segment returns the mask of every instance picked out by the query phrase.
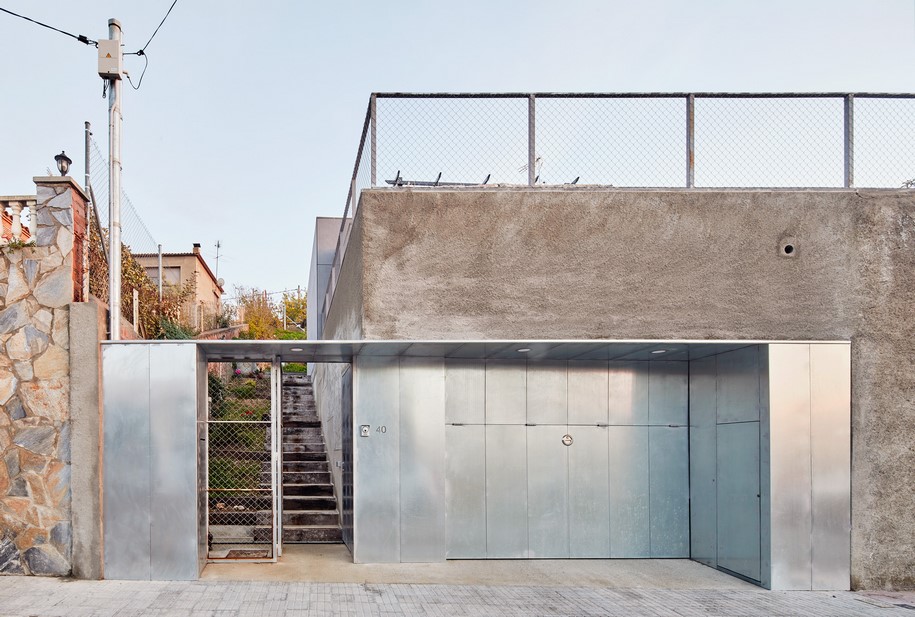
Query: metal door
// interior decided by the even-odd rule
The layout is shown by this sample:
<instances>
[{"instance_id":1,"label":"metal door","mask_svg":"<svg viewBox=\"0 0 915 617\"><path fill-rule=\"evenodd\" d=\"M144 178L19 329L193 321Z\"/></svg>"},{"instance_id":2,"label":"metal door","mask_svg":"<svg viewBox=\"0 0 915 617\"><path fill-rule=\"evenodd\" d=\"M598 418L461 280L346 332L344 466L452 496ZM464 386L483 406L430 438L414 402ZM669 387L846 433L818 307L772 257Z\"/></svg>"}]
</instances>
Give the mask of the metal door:
<instances>
[{"instance_id":1,"label":"metal door","mask_svg":"<svg viewBox=\"0 0 915 617\"><path fill-rule=\"evenodd\" d=\"M276 561L281 551L281 500L279 483L281 475L279 392L281 382L279 361L275 359L272 363L208 363L207 451L207 481L206 485L208 560Z\"/></svg>"}]
</instances>

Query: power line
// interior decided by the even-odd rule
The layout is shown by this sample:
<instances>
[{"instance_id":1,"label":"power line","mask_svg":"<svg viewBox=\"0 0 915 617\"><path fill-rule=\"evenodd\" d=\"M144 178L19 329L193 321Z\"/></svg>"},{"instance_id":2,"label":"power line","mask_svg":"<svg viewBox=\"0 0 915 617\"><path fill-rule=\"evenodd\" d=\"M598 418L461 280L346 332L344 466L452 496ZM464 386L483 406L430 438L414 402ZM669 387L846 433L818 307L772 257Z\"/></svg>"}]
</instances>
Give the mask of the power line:
<instances>
[{"instance_id":1,"label":"power line","mask_svg":"<svg viewBox=\"0 0 915 617\"><path fill-rule=\"evenodd\" d=\"M137 52L137 54L124 54L127 55L142 55L145 61L144 67L142 71L139 79L136 85L133 84L132 80L128 74L126 75L129 83L135 90L139 90L143 80L143 78L148 67L148 55Z\"/></svg>"},{"instance_id":2,"label":"power line","mask_svg":"<svg viewBox=\"0 0 915 617\"><path fill-rule=\"evenodd\" d=\"M73 38L87 45L93 45L98 48L98 42L83 35L76 35L49 25L26 16L15 13L7 9L0 7L0 11L28 21L40 26L60 33Z\"/></svg>"},{"instance_id":3,"label":"power line","mask_svg":"<svg viewBox=\"0 0 915 617\"><path fill-rule=\"evenodd\" d=\"M145 51L169 16L172 10L177 3L177 0L174 0L167 12L145 45L136 52L128 53L123 55L135 55L143 57L145 61L144 67L139 78L138 83L134 85L128 74L127 76L128 81L135 90L139 90L142 84L143 78L148 67L148 56Z\"/></svg>"},{"instance_id":4,"label":"power line","mask_svg":"<svg viewBox=\"0 0 915 617\"><path fill-rule=\"evenodd\" d=\"M152 41L170 14L177 2L177 0L174 0L172 4L165 15L160 23L157 27L148 41L138 53L137 51L137 55L143 55L146 49Z\"/></svg>"}]
</instances>

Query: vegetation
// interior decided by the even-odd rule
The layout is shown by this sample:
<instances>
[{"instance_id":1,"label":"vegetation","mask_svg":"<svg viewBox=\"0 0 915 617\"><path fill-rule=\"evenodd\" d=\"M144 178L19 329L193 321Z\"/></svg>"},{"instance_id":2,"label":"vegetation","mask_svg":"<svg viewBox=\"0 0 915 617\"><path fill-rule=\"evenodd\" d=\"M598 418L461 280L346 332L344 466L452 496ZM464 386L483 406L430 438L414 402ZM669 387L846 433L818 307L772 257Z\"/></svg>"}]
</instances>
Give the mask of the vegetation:
<instances>
[{"instance_id":1,"label":"vegetation","mask_svg":"<svg viewBox=\"0 0 915 617\"><path fill-rule=\"evenodd\" d=\"M158 295L158 286L148 277L144 268L134 258L128 246L122 244L121 258L122 280L121 290L122 306L122 316L129 321L133 322L133 291L138 290L138 323L134 325L141 337L148 339L192 339L196 333L192 327L180 322L180 308L194 293L193 281L179 286L165 285L161 301ZM108 263L99 237L94 225L89 226L89 292L104 303L109 303L108 282Z\"/></svg>"},{"instance_id":2,"label":"vegetation","mask_svg":"<svg viewBox=\"0 0 915 617\"><path fill-rule=\"evenodd\" d=\"M283 364L283 369L282 369L284 373L307 373L307 365L300 363L289 362Z\"/></svg>"},{"instance_id":3,"label":"vegetation","mask_svg":"<svg viewBox=\"0 0 915 617\"><path fill-rule=\"evenodd\" d=\"M238 310L240 319L249 326L247 332L241 333L240 338L257 340L262 339L274 339L277 330L281 328L280 319L277 315L276 307L270 300L266 293L255 288L235 287Z\"/></svg>"},{"instance_id":4,"label":"vegetation","mask_svg":"<svg viewBox=\"0 0 915 617\"><path fill-rule=\"evenodd\" d=\"M261 466L260 462L248 460L235 460L226 456L212 456L209 460L209 486L215 489L254 489L258 488L260 477Z\"/></svg>"},{"instance_id":5,"label":"vegetation","mask_svg":"<svg viewBox=\"0 0 915 617\"><path fill-rule=\"evenodd\" d=\"M300 330L306 330L307 312L307 296L301 296L284 293L282 302L285 307L285 312L287 321L297 325Z\"/></svg>"}]
</instances>

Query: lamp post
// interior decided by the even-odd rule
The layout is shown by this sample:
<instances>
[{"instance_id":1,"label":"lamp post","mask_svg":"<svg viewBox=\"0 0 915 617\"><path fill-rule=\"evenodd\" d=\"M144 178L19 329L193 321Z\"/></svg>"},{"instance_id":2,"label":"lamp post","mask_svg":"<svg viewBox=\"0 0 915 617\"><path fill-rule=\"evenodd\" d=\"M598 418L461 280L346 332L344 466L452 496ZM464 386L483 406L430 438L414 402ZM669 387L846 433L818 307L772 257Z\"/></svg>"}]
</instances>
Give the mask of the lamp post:
<instances>
[{"instance_id":1,"label":"lamp post","mask_svg":"<svg viewBox=\"0 0 915 617\"><path fill-rule=\"evenodd\" d=\"M68 171L72 161L65 153L65 151L63 151L54 157L57 165L58 170L62 176L67 176Z\"/></svg>"}]
</instances>

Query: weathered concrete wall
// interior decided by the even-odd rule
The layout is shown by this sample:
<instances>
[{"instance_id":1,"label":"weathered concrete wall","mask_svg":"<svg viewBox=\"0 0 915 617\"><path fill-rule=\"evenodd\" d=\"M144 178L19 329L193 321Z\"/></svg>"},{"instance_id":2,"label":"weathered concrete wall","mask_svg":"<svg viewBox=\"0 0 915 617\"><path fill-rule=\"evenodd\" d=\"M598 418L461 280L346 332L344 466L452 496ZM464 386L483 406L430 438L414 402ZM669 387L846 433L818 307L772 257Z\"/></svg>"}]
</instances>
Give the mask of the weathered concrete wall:
<instances>
[{"instance_id":1,"label":"weathered concrete wall","mask_svg":"<svg viewBox=\"0 0 915 617\"><path fill-rule=\"evenodd\" d=\"M343 374L348 365L336 364L316 364L314 368L314 382L317 412L321 420L338 503L342 505L342 495L340 491L342 484L342 409L341 398ZM362 285L363 267L360 250L353 250L346 253L337 287L333 305L324 326L324 339L357 340L362 338ZM357 221L350 232L350 246L360 246L362 230Z\"/></svg>"},{"instance_id":2,"label":"weathered concrete wall","mask_svg":"<svg viewBox=\"0 0 915 617\"><path fill-rule=\"evenodd\" d=\"M0 254L0 384L0 573L61 575L71 571L71 453L69 305L82 290L82 281L74 277L74 213L85 209L85 197L71 178L35 178L38 202L31 220L35 246L4 248ZM81 269L81 251L76 269Z\"/></svg>"},{"instance_id":3,"label":"weathered concrete wall","mask_svg":"<svg viewBox=\"0 0 915 617\"><path fill-rule=\"evenodd\" d=\"M360 264L361 278L351 272L340 285L328 319L327 338L359 333L368 339L431 339L564 338L853 340L853 480L852 581L854 588L915 587L915 503L909 490L915 483L915 359L911 313L915 300L915 193L908 191L782 190L674 190L510 189L494 187L469 190L382 189L363 192L345 264ZM797 249L788 257L780 249L789 242Z\"/></svg>"},{"instance_id":4,"label":"weathered concrete wall","mask_svg":"<svg viewBox=\"0 0 915 617\"><path fill-rule=\"evenodd\" d=\"M99 340L104 338L106 330L106 309L94 299L84 303L70 304L70 406L72 430L71 442L72 478L72 572L75 577L83 579L102 579L102 498L100 481L101 473L101 417Z\"/></svg>"}]
</instances>

